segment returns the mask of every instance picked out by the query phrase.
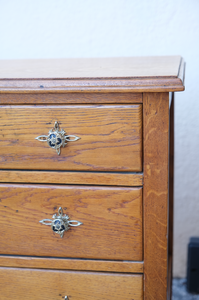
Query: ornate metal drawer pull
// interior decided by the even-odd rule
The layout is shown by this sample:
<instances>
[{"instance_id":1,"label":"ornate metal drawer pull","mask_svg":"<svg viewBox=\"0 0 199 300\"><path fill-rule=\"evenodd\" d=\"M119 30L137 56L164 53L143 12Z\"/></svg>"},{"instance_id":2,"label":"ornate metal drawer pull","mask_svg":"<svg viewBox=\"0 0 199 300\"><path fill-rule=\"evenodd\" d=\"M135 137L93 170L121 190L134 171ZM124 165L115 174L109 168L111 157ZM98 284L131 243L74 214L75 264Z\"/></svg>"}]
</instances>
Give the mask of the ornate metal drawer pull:
<instances>
[{"instance_id":1,"label":"ornate metal drawer pull","mask_svg":"<svg viewBox=\"0 0 199 300\"><path fill-rule=\"evenodd\" d=\"M59 215L55 214L54 214L52 218L55 220L48 219L44 219L40 221L39 222L45 225L50 225L52 229L55 233L59 234L62 239L63 236L65 231L69 230L71 225L71 227L81 226L83 223L75 220L71 220L69 221L70 217L66 215L67 214L63 215L63 211L61 206L58 210Z\"/></svg>"},{"instance_id":2,"label":"ornate metal drawer pull","mask_svg":"<svg viewBox=\"0 0 199 300\"><path fill-rule=\"evenodd\" d=\"M35 138L36 139L42 142L47 142L50 147L56 150L57 154L60 155L60 149L62 145L64 147L67 143L68 142L72 142L76 141L81 138L73 135L66 135L66 133L62 128L60 131L58 123L56 120L54 127L54 128L49 131L48 136L44 135L41 135Z\"/></svg>"}]
</instances>

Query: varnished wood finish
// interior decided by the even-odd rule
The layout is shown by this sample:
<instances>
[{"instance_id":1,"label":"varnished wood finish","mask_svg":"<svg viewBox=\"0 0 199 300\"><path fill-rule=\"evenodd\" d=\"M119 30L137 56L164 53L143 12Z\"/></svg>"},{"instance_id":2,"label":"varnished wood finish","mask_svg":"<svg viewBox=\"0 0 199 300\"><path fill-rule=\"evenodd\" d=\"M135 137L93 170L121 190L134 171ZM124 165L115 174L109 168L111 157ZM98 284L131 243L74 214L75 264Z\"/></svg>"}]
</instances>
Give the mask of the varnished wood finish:
<instances>
[{"instance_id":1,"label":"varnished wood finish","mask_svg":"<svg viewBox=\"0 0 199 300\"><path fill-rule=\"evenodd\" d=\"M170 140L169 147L169 235L168 254L168 299L171 300L172 296L172 273L173 265L172 261L173 255L173 224L174 204L174 94L172 93L171 103L170 110L170 116L169 114L170 120L170 126L169 130L170 134L169 142Z\"/></svg>"},{"instance_id":2,"label":"varnished wood finish","mask_svg":"<svg viewBox=\"0 0 199 300\"><path fill-rule=\"evenodd\" d=\"M153 57L132 57L110 58L80 58L58 59L47 59L17 60L0 60L0 78L3 79L28 79L68 79L79 78L83 79L88 78L91 80L94 78L115 78L138 77L154 77L159 76L163 77L165 76L174 77L178 76L179 71L179 67L181 60L181 56L169 56L161 57L155 56Z\"/></svg>"},{"instance_id":3,"label":"varnished wood finish","mask_svg":"<svg viewBox=\"0 0 199 300\"><path fill-rule=\"evenodd\" d=\"M145 279L144 290L145 300L167 299L167 257L168 253L167 228L168 217L167 213L168 201L168 148L169 126L169 93L147 93L143 95L143 104L144 134L143 138L144 148L144 189L143 194L144 216L144 273Z\"/></svg>"},{"instance_id":4,"label":"varnished wood finish","mask_svg":"<svg viewBox=\"0 0 199 300\"><path fill-rule=\"evenodd\" d=\"M78 300L113 300L117 299L128 300L143 300L143 279L142 275L131 275L103 273L75 272L38 270L24 269L0 268L0 280L1 300L6 300L14 298L16 300L26 299L33 300L37 299L48 300L62 300L67 295L69 300L73 299Z\"/></svg>"},{"instance_id":5,"label":"varnished wood finish","mask_svg":"<svg viewBox=\"0 0 199 300\"><path fill-rule=\"evenodd\" d=\"M28 268L47 269L68 270L99 271L108 272L131 273L143 273L143 262L131 261L121 261L97 260L67 259L63 259L38 257L12 256L6 256L0 255L0 266L20 268Z\"/></svg>"},{"instance_id":6,"label":"varnished wood finish","mask_svg":"<svg viewBox=\"0 0 199 300\"><path fill-rule=\"evenodd\" d=\"M43 93L39 93L25 94L27 93L8 94L0 93L0 105L8 104L12 105L31 104L62 104L66 105L67 104L124 104L129 104L142 103L142 93L77 93L49 93L47 94Z\"/></svg>"},{"instance_id":7,"label":"varnished wood finish","mask_svg":"<svg viewBox=\"0 0 199 300\"><path fill-rule=\"evenodd\" d=\"M134 173L115 173L101 172L103 173L95 172L96 173L90 172L66 172L56 171L52 172L46 171L47 172L41 171L14 171L0 170L0 182L5 183L36 183L47 184L76 184L95 185L130 186L143 186L143 173L138 174Z\"/></svg>"},{"instance_id":8,"label":"varnished wood finish","mask_svg":"<svg viewBox=\"0 0 199 300\"><path fill-rule=\"evenodd\" d=\"M134 93L151 92L161 92L180 91L184 91L184 85L181 79L177 77L162 77L158 78L154 77L155 78L140 78L130 79L132 78L114 80L116 79L96 80L41 80L0 80L0 93L8 94L13 93L15 94L20 93L25 93L30 94L37 93L65 93L69 92L78 93L84 92L99 93L125 93L136 92Z\"/></svg>"},{"instance_id":9,"label":"varnished wood finish","mask_svg":"<svg viewBox=\"0 0 199 300\"><path fill-rule=\"evenodd\" d=\"M42 60L0 61L0 233L1 237L0 250L0 299L59 300L68 295L69 300L119 299L126 300L171 300L172 265L173 217L174 119L174 107L168 93L184 90L185 66L184 60L179 56L172 57L158 57ZM62 148L60 156L46 144L34 139L40 135L47 135L56 120L68 134L77 136L81 139ZM70 219L81 221L83 225L70 229L62 239L52 231L51 227L43 225L38 221L46 218L51 219L61 206Z\"/></svg>"},{"instance_id":10,"label":"varnished wood finish","mask_svg":"<svg viewBox=\"0 0 199 300\"><path fill-rule=\"evenodd\" d=\"M53 106L0 106L0 169L25 169L48 170L82 170L105 171L142 171L142 104L135 105L105 105ZM55 121L59 122L60 128L65 130L67 134L77 136L82 139L74 142L69 142L65 148L61 147L61 154L57 155L56 151L48 146L47 142L41 142L35 139L37 137L41 135L48 135L49 130L53 128Z\"/></svg>"},{"instance_id":11,"label":"varnished wood finish","mask_svg":"<svg viewBox=\"0 0 199 300\"><path fill-rule=\"evenodd\" d=\"M184 68L184 64L181 60L181 56L172 56L168 57L148 57L126 58L76 59L54 60L46 60L0 61L0 93L39 93L94 92L153 92L180 91L184 90L183 78Z\"/></svg>"},{"instance_id":12,"label":"varnished wood finish","mask_svg":"<svg viewBox=\"0 0 199 300\"><path fill-rule=\"evenodd\" d=\"M142 188L133 188L66 186L17 185L0 184L0 191L1 196L0 207L0 231L1 237L0 250L0 254L24 255L62 257L86 258L120 260L133 260L142 261ZM53 232L50 226L42 225L39 221L45 219L52 219L53 214L58 212L58 207L62 207L64 212L69 216L71 220L78 220L84 224L78 227L73 227L65 233L63 238Z\"/></svg>"}]
</instances>

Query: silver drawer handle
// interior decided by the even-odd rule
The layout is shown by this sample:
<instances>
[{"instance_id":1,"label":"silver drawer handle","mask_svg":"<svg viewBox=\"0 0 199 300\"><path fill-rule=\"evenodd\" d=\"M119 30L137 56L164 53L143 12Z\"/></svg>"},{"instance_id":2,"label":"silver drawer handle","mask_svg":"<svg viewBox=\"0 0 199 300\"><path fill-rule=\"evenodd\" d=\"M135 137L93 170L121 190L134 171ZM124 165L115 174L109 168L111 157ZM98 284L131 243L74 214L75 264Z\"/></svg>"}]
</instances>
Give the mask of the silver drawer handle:
<instances>
[{"instance_id":1,"label":"silver drawer handle","mask_svg":"<svg viewBox=\"0 0 199 300\"><path fill-rule=\"evenodd\" d=\"M54 128L49 131L48 136L44 135L41 135L35 138L36 139L42 142L47 142L50 147L56 150L57 154L60 155L60 150L61 146L66 147L64 146L68 143L66 142L72 142L76 141L81 138L73 135L66 135L66 133L62 128L60 131L58 123L56 120L54 127Z\"/></svg>"},{"instance_id":2,"label":"silver drawer handle","mask_svg":"<svg viewBox=\"0 0 199 300\"><path fill-rule=\"evenodd\" d=\"M66 295L64 299L65 300L69 300L69 299Z\"/></svg>"},{"instance_id":3,"label":"silver drawer handle","mask_svg":"<svg viewBox=\"0 0 199 300\"><path fill-rule=\"evenodd\" d=\"M65 231L69 230L71 225L71 227L81 226L83 223L75 220L69 220L70 218L66 215L67 214L63 215L63 211L61 206L58 210L59 215L55 214L52 217L53 220L49 219L44 219L40 221L39 222L45 225L50 225L52 229L55 233L59 234L62 239L63 236Z\"/></svg>"}]
</instances>

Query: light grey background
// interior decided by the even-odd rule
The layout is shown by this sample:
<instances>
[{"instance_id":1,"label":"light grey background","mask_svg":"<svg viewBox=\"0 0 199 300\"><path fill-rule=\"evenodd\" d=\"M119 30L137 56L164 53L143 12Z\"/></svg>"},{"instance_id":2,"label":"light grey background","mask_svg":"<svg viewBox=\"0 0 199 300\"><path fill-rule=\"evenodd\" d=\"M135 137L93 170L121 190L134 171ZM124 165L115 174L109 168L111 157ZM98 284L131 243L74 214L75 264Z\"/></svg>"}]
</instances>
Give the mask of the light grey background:
<instances>
[{"instance_id":1,"label":"light grey background","mask_svg":"<svg viewBox=\"0 0 199 300\"><path fill-rule=\"evenodd\" d=\"M182 55L187 62L186 75L186 92L176 94L176 115L175 127L176 131L175 166L175 203L174 258L174 276L185 277L187 245L190 236L199 236L199 160L198 156L199 140L199 78L198 74L199 66L199 0L150 0L102 0L98 1L88 0L0 0L0 59L47 58L133 56L166 55Z\"/></svg>"}]
</instances>

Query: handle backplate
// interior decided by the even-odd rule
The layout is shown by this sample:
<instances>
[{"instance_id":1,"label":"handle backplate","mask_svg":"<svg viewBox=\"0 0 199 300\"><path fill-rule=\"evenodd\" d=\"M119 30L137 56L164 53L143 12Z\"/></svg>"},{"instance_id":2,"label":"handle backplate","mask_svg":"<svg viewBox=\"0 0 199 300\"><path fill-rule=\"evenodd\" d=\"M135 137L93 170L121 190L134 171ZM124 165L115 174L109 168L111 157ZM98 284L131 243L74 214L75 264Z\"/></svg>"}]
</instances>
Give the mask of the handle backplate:
<instances>
[{"instance_id":1,"label":"handle backplate","mask_svg":"<svg viewBox=\"0 0 199 300\"><path fill-rule=\"evenodd\" d=\"M67 231L71 228L69 227L74 227L82 225L84 223L74 220L68 220L70 219L68 215L63 215L63 211L61 206L58 210L58 215L56 214L55 213L52 217L53 220L49 219L44 219L40 221L39 222L45 225L50 225L52 229L55 233L59 234L62 239L63 236L65 231Z\"/></svg>"},{"instance_id":2,"label":"handle backplate","mask_svg":"<svg viewBox=\"0 0 199 300\"><path fill-rule=\"evenodd\" d=\"M80 139L81 138L73 135L66 135L66 133L62 128L60 131L58 122L56 121L53 129L50 130L47 136L45 135L41 135L35 138L35 139L40 141L43 142L47 142L50 147L56 150L57 154L60 155L60 150L61 146L66 147L64 146L68 143L66 142L72 142L76 141Z\"/></svg>"}]
</instances>

